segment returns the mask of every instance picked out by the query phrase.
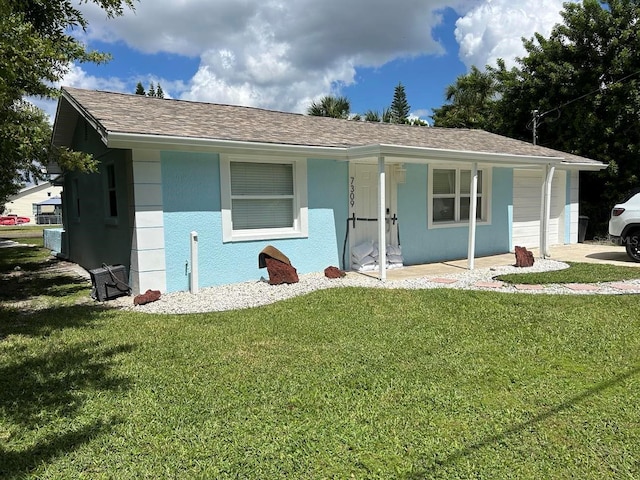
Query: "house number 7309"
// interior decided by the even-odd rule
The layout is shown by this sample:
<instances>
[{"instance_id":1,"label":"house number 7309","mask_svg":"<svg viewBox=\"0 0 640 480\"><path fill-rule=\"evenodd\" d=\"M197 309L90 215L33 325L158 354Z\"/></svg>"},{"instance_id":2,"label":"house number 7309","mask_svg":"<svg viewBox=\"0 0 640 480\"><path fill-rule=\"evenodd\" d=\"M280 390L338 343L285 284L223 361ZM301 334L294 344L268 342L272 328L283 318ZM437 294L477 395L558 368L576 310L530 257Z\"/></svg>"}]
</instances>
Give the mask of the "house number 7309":
<instances>
[{"instance_id":1,"label":"house number 7309","mask_svg":"<svg viewBox=\"0 0 640 480\"><path fill-rule=\"evenodd\" d=\"M350 180L350 191L349 195L350 201L350 206L353 207L355 203L355 186L354 181L355 183L355 177L351 175Z\"/></svg>"}]
</instances>

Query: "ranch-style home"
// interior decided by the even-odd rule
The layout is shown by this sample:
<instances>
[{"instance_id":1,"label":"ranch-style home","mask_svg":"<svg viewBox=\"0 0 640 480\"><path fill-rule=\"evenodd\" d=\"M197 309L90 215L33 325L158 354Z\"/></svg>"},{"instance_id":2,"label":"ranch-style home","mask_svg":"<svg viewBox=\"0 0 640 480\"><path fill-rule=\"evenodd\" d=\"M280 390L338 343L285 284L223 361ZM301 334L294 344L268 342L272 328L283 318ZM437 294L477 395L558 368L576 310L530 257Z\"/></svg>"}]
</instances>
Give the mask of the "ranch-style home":
<instances>
[{"instance_id":1,"label":"ranch-style home","mask_svg":"<svg viewBox=\"0 0 640 480\"><path fill-rule=\"evenodd\" d=\"M376 270L384 281L388 268L466 258L471 269L475 257L514 251L515 246L538 247L544 256L551 245L577 243L579 171L605 168L600 162L478 130L433 128L331 119L245 107L174 100L63 87L56 114L53 144L91 153L100 162L97 174L65 173L63 194L64 224L60 254L90 270L105 264L124 264L134 294L151 289L163 292L187 291L194 282L201 287L256 280L267 273L258 267L258 255L268 245L284 253L299 273L320 272L330 265L345 269Z\"/></svg>"}]
</instances>

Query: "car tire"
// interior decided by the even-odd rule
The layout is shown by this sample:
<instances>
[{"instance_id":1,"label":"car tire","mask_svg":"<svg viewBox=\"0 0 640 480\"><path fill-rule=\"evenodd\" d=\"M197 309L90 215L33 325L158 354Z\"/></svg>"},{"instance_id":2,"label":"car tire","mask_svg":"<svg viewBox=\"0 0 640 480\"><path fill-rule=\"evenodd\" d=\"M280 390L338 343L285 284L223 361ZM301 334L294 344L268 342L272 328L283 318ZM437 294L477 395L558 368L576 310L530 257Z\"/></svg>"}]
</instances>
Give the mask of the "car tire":
<instances>
[{"instance_id":1,"label":"car tire","mask_svg":"<svg viewBox=\"0 0 640 480\"><path fill-rule=\"evenodd\" d=\"M640 262L640 231L636 230L626 237L625 241L627 254L632 260L636 262Z\"/></svg>"}]
</instances>

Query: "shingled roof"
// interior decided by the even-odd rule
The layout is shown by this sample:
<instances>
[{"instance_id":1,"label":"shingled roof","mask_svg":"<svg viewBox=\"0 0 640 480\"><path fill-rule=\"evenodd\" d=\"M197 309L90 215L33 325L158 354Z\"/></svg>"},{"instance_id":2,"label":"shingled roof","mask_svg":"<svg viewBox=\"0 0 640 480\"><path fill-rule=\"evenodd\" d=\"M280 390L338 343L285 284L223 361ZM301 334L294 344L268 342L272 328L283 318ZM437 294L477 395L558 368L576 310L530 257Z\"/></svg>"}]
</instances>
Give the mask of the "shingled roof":
<instances>
[{"instance_id":1,"label":"shingled roof","mask_svg":"<svg viewBox=\"0 0 640 480\"><path fill-rule=\"evenodd\" d=\"M54 144L69 145L71 135L70 115L79 114L95 125L106 142L111 134L128 134L153 137L177 137L187 139L212 140L331 148L342 149L375 145L388 145L465 152L472 152L530 158L539 157L595 168L605 165L597 161L479 130L424 127L344 120L273 111L256 108L148 97L144 96L64 87L54 126Z\"/></svg>"}]
</instances>

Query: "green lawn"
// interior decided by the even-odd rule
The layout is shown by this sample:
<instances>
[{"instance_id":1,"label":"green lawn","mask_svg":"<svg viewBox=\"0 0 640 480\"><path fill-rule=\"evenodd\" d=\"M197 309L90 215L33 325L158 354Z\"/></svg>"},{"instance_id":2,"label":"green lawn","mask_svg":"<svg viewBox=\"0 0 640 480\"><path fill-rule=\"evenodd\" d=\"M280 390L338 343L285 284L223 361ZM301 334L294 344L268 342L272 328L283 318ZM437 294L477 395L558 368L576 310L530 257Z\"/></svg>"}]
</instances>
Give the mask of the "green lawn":
<instances>
[{"instance_id":1,"label":"green lawn","mask_svg":"<svg viewBox=\"0 0 640 480\"><path fill-rule=\"evenodd\" d=\"M34 303L18 292L5 295L0 312L0 478L405 478L636 478L640 476L640 307L637 296L575 296L506 294L445 289L421 291L344 288L322 291L261 308L231 312L176 316L134 314L77 303L89 294L87 288L74 283L67 302L55 300L57 293L46 288ZM8 274L11 261L4 261L0 271ZM42 310L50 295L53 307Z\"/></svg>"},{"instance_id":2,"label":"green lawn","mask_svg":"<svg viewBox=\"0 0 640 480\"><path fill-rule=\"evenodd\" d=\"M609 264L579 263L568 262L569 268L546 272L526 273L508 274L501 275L496 277L499 280L511 283L528 284L574 283L592 283L622 281L640 278L640 267L635 267L617 266Z\"/></svg>"}]
</instances>

